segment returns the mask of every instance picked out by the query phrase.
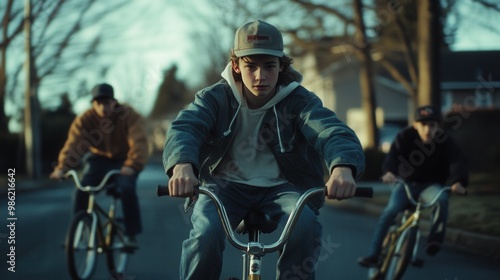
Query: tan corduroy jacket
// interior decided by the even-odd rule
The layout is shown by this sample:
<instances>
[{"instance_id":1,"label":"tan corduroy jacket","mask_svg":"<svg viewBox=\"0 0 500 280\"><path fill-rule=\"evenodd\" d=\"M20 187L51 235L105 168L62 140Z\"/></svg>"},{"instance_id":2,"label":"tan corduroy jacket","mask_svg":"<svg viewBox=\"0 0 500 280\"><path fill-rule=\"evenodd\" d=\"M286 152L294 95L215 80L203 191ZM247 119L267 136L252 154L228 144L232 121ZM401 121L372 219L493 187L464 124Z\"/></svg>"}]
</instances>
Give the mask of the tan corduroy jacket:
<instances>
[{"instance_id":1,"label":"tan corduroy jacket","mask_svg":"<svg viewBox=\"0 0 500 280\"><path fill-rule=\"evenodd\" d=\"M110 117L99 117L96 112L92 108L75 118L69 130L68 137L59 155L57 168L65 171L69 169L73 169L77 167L84 155L90 152L94 154L107 157L113 159L125 159L124 166L132 167L134 170L139 171L143 169L148 157L148 145L146 129L144 119L130 106L118 104Z\"/></svg>"}]
</instances>

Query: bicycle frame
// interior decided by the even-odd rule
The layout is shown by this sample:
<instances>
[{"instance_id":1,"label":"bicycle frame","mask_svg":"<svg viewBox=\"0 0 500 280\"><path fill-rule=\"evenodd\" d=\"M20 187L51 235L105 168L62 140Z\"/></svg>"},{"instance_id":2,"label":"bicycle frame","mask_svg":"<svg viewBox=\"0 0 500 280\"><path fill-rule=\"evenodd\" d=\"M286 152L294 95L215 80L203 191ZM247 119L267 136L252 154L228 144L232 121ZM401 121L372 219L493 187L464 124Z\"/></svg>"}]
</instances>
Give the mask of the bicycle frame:
<instances>
[{"instance_id":1,"label":"bicycle frame","mask_svg":"<svg viewBox=\"0 0 500 280\"><path fill-rule=\"evenodd\" d=\"M268 245L258 242L260 241L244 243L237 239L232 229L224 206L213 191L205 187L199 187L199 193L204 194L213 200L220 218L226 236L230 244L237 249L245 253L243 261L243 279L252 280L261 280L260 268L261 266L261 258L265 255L282 249L285 245L303 209L308 201L313 197L319 195L325 195L325 187L319 187L310 189L303 193L296 203L294 209L289 216L287 221L277 241ZM364 188L357 188L356 196L372 197L374 190L370 187ZM158 196L168 195L168 187L164 186L158 186L157 192Z\"/></svg>"},{"instance_id":2,"label":"bicycle frame","mask_svg":"<svg viewBox=\"0 0 500 280\"><path fill-rule=\"evenodd\" d=\"M385 274L393 256L396 251L397 253L400 249L397 242L399 238L408 228L413 227L418 227L420 212L420 210L413 213L404 221L402 225L397 228L390 236L389 243L390 244L388 252L384 260L381 268L381 272ZM416 250L415 249L412 258L412 261L415 257Z\"/></svg>"},{"instance_id":3,"label":"bicycle frame","mask_svg":"<svg viewBox=\"0 0 500 280\"><path fill-rule=\"evenodd\" d=\"M100 246L99 253L102 253L102 250L108 250L111 246L111 234L104 235L103 229L107 222L108 223L108 233L111 232L112 227L118 228L121 236L123 231L120 226L114 219L116 199L113 195L108 212L105 211L96 201L96 194L106 187L110 177L116 174L120 174L120 170L113 170L107 173L98 186L82 186L78 178L78 173L74 170L70 170L65 175L65 177L72 176L76 186L79 190L90 193L89 194L87 213L93 216L92 232L97 232L97 236ZM101 216L107 219L106 223L101 222ZM119 237L123 239L123 236Z\"/></svg>"},{"instance_id":4,"label":"bicycle frame","mask_svg":"<svg viewBox=\"0 0 500 280\"><path fill-rule=\"evenodd\" d=\"M123 228L114 220L115 210L115 202L116 198L113 197L110 206L108 213L100 206L94 202L90 203L90 198L89 201L89 208L87 212L94 217L94 223L93 228L97 233L98 240L101 247L98 250L100 254L103 251L110 250L112 245L111 242L111 232L113 228L118 230L119 235L120 239L124 239ZM107 234L104 234L103 230L107 225ZM106 218L103 222L102 218Z\"/></svg>"},{"instance_id":5,"label":"bicycle frame","mask_svg":"<svg viewBox=\"0 0 500 280\"><path fill-rule=\"evenodd\" d=\"M408 216L406 211L403 215L401 225L388 233L389 237L389 243L388 250L379 269L378 273L385 276L387 272L392 260L395 255L401 258L400 252L402 244L402 238L403 234L409 234L409 228L416 227L416 243L408 250L412 250L411 261L413 263L417 261L418 248L418 244L420 237L419 224L421 217L421 210L434 206L439 198L443 193L451 190L451 187L445 186L436 194L432 200L426 203L414 199L412 195L408 184L401 180L396 180L404 186L407 196L411 203L415 206L415 210Z\"/></svg>"},{"instance_id":6,"label":"bicycle frame","mask_svg":"<svg viewBox=\"0 0 500 280\"><path fill-rule=\"evenodd\" d=\"M65 178L72 177L78 190L89 193L87 209L81 212L74 217L68 233L67 249L68 262L71 276L75 279L88 279L94 270L96 260L92 253L86 257L82 271L77 266L75 259L75 249L82 236L82 228L87 224L89 229L88 240L84 241L85 250L100 253L107 253L108 269L112 275L118 275L124 271L127 261L127 255L132 249L125 247L125 235L124 230L121 226L115 219L116 201L118 198L116 194L111 195L112 200L107 211L98 204L96 200L97 193L109 185L107 183L110 177L121 172L117 170L108 171L98 186L82 186L79 180L78 175L75 170L70 170L65 174ZM115 247L115 240L118 244Z\"/></svg>"}]
</instances>

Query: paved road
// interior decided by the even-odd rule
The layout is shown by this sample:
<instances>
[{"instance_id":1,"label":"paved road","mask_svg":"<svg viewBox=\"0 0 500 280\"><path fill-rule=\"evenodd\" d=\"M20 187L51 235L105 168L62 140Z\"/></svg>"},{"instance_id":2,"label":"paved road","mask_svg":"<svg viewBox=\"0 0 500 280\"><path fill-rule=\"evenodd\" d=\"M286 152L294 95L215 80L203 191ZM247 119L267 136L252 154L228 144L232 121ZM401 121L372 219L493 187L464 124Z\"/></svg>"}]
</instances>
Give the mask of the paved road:
<instances>
[{"instance_id":1,"label":"paved road","mask_svg":"<svg viewBox=\"0 0 500 280\"><path fill-rule=\"evenodd\" d=\"M66 183L56 183L53 187L21 193L17 192L15 230L11 232L7 225L7 200L4 194L0 199L0 279L68 279L63 246L66 230L70 219L71 185ZM142 248L131 257L126 279L178 279L178 271L181 241L188 235L189 227L188 217L181 211L183 200L165 197L157 198L154 192L157 183L165 183L165 178L159 165L150 165L139 177L139 192L145 231L138 239ZM318 280L329 279L366 279L366 270L356 264L357 257L364 254L376 221L373 217L343 211L330 207L325 207L320 216L324 226L324 249L321 254L318 266ZM451 280L478 279L498 279L500 272L499 264L490 260L445 248L438 256L431 258L424 256L427 264L422 268L409 268L407 279L447 279ZM228 245L225 256L223 276L240 276L241 262L241 254ZM10 252L7 237L13 232L15 236L15 272L8 271L7 256ZM104 256L100 256L94 279L112 279L106 270ZM277 257L272 254L265 257L264 272L274 278L274 263ZM270 235L265 241L275 236Z\"/></svg>"}]
</instances>

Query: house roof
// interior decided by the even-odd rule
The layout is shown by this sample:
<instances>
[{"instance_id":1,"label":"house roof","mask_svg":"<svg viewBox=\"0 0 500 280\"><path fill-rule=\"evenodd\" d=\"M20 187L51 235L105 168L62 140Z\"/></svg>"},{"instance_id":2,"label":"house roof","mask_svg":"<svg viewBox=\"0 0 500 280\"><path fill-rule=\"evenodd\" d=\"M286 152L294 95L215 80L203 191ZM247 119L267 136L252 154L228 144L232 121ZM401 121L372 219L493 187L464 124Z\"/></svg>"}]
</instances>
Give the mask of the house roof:
<instances>
[{"instance_id":1,"label":"house roof","mask_svg":"<svg viewBox=\"0 0 500 280\"><path fill-rule=\"evenodd\" d=\"M479 77L483 77L487 81L489 75L492 75L491 80L495 80L500 81L500 67L497 66L500 61L500 51L460 51L458 52L447 52L441 54L441 80L444 82L454 82L458 81L463 82L477 82Z\"/></svg>"},{"instance_id":2,"label":"house roof","mask_svg":"<svg viewBox=\"0 0 500 280\"><path fill-rule=\"evenodd\" d=\"M443 50L440 55L441 56L440 71L441 87L446 90L463 89L471 89L476 88L481 85L493 88L500 88L500 67L497 66L500 61L500 50L496 51L448 51ZM314 44L310 45L308 51L313 53L316 59L316 66L318 71L324 75L330 75L343 70L347 67L357 67L359 63L357 59L356 52L351 44L352 38L348 37L328 37L320 40ZM409 80L409 71L402 51L389 51L383 54L401 74ZM373 65L373 71L377 79L381 78L386 82L391 81L398 83L384 67L379 63L376 60ZM373 54L374 57L379 54Z\"/></svg>"}]
</instances>

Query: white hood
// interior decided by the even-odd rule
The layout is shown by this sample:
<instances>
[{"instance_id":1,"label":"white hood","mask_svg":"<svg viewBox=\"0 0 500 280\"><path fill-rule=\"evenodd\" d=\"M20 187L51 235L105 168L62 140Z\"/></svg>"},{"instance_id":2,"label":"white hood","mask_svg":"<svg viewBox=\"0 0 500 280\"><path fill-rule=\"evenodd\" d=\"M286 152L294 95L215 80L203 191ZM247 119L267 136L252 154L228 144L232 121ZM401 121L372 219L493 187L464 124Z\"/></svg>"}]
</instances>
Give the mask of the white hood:
<instances>
[{"instance_id":1,"label":"white hood","mask_svg":"<svg viewBox=\"0 0 500 280\"><path fill-rule=\"evenodd\" d=\"M292 80L286 85L278 85L277 92L274 97L270 100L263 106L254 111L265 111L272 108L276 117L276 119L279 120L278 114L275 105L282 100L288 96L293 90L299 86L302 80L302 75L297 71L291 67L287 68L287 73L283 73ZM224 132L224 136L230 135L234 121L235 121L242 106L246 106L246 101L243 97L242 88L242 82L236 82L232 74L232 65L230 61L221 74L222 78L223 78L227 81L231 88L234 96L238 102L238 107L229 125L228 129ZM278 134L279 142L282 154L285 150L283 145L279 128L279 123L277 120L276 127Z\"/></svg>"}]
</instances>

